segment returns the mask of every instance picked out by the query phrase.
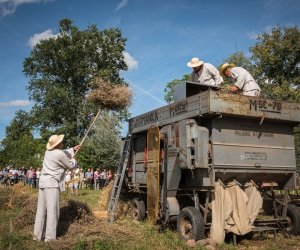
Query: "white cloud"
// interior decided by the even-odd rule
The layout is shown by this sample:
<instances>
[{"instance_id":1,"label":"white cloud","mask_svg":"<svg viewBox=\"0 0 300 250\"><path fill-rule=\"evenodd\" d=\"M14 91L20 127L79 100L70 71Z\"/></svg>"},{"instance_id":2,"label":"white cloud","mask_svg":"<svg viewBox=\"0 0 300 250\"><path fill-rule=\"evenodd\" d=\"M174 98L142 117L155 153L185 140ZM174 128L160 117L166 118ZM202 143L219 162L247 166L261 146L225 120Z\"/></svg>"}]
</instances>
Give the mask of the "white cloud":
<instances>
[{"instance_id":1,"label":"white cloud","mask_svg":"<svg viewBox=\"0 0 300 250\"><path fill-rule=\"evenodd\" d=\"M23 4L37 3L50 1L52 0L0 0L0 15L2 16L6 16L15 12L18 6L22 5Z\"/></svg>"},{"instance_id":2,"label":"white cloud","mask_svg":"<svg viewBox=\"0 0 300 250\"><path fill-rule=\"evenodd\" d=\"M127 65L129 70L133 70L138 68L138 61L137 61L127 52L123 52L124 57L124 61L125 61Z\"/></svg>"},{"instance_id":3,"label":"white cloud","mask_svg":"<svg viewBox=\"0 0 300 250\"><path fill-rule=\"evenodd\" d=\"M117 6L115 10L116 12L127 6L128 2L128 0L121 0L121 1Z\"/></svg>"},{"instance_id":4,"label":"white cloud","mask_svg":"<svg viewBox=\"0 0 300 250\"><path fill-rule=\"evenodd\" d=\"M268 27L264 27L266 28L264 29L266 33L271 34L273 29L274 28L277 26L266 26Z\"/></svg>"},{"instance_id":5,"label":"white cloud","mask_svg":"<svg viewBox=\"0 0 300 250\"><path fill-rule=\"evenodd\" d=\"M252 32L247 32L246 34L249 39L252 40L256 40L258 36L258 33Z\"/></svg>"},{"instance_id":6,"label":"white cloud","mask_svg":"<svg viewBox=\"0 0 300 250\"><path fill-rule=\"evenodd\" d=\"M0 108L3 107L23 107L31 105L31 102L27 100L12 100L14 101L6 102L0 102Z\"/></svg>"},{"instance_id":7,"label":"white cloud","mask_svg":"<svg viewBox=\"0 0 300 250\"><path fill-rule=\"evenodd\" d=\"M264 33L271 34L273 29L274 28L277 26L266 26L263 31L264 32L259 33L255 32L251 31L253 32L248 32L246 33L247 37L251 40L256 40L260 34Z\"/></svg>"},{"instance_id":8,"label":"white cloud","mask_svg":"<svg viewBox=\"0 0 300 250\"><path fill-rule=\"evenodd\" d=\"M42 40L46 40L50 38L51 38L55 37L54 38L58 36L58 34L53 34L53 33L52 29L49 29L41 33L35 34L29 38L28 45L32 48Z\"/></svg>"}]
</instances>

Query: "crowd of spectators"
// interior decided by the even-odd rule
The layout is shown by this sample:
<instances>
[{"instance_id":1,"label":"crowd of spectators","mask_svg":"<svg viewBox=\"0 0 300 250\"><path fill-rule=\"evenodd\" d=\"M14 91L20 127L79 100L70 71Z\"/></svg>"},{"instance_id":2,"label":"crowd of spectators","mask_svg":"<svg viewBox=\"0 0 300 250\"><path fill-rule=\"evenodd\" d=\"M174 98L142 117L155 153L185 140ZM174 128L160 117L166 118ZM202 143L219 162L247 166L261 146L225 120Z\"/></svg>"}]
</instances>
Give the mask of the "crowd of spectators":
<instances>
[{"instance_id":1,"label":"crowd of spectators","mask_svg":"<svg viewBox=\"0 0 300 250\"><path fill-rule=\"evenodd\" d=\"M99 168L94 171L93 168L89 168L86 172L81 168L73 172L69 171L66 172L63 190L70 189L73 193L75 189L75 194L79 194L77 190L85 188L98 190L104 187L113 180L113 174L111 170L104 169L100 170ZM41 169L32 167L27 168L23 167L18 168L12 167L7 167L0 169L0 184L3 184L9 186L20 183L27 185L31 188L38 188L39 180Z\"/></svg>"},{"instance_id":2,"label":"crowd of spectators","mask_svg":"<svg viewBox=\"0 0 300 250\"><path fill-rule=\"evenodd\" d=\"M93 188L96 190L98 190L104 187L113 180L113 174L111 170L105 170L107 169L100 170L99 168L95 170L92 169L94 168L89 168L84 174L81 168L80 177L80 183L86 187Z\"/></svg>"},{"instance_id":3,"label":"crowd of spectators","mask_svg":"<svg viewBox=\"0 0 300 250\"><path fill-rule=\"evenodd\" d=\"M18 168L12 167L6 167L1 169L0 170L0 184L3 184L8 186L13 185L19 183L23 183L21 184L27 185L31 188L37 188L38 186L40 174L40 168L35 168L31 167L27 168L23 167Z\"/></svg>"}]
</instances>

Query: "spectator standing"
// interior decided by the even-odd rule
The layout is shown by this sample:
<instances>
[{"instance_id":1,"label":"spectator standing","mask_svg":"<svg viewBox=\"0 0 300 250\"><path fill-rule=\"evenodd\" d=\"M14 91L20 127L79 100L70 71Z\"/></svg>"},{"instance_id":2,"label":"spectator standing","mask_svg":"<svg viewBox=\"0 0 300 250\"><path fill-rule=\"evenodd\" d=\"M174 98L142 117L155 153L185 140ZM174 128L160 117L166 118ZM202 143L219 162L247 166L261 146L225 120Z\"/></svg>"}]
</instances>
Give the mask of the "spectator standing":
<instances>
[{"instance_id":1,"label":"spectator standing","mask_svg":"<svg viewBox=\"0 0 300 250\"><path fill-rule=\"evenodd\" d=\"M3 171L3 178L2 183L6 185L10 185L10 182L9 184L10 180L9 173L9 169L7 168L6 167Z\"/></svg>"},{"instance_id":2,"label":"spectator standing","mask_svg":"<svg viewBox=\"0 0 300 250\"><path fill-rule=\"evenodd\" d=\"M12 178L12 184L17 184L18 180L18 172L17 168L13 168L12 171L12 175L11 180Z\"/></svg>"},{"instance_id":3,"label":"spectator standing","mask_svg":"<svg viewBox=\"0 0 300 250\"><path fill-rule=\"evenodd\" d=\"M88 187L92 187L91 186L92 181L91 183L92 175L93 177L90 167L87 172L85 174L86 184L86 188Z\"/></svg>"},{"instance_id":4,"label":"spectator standing","mask_svg":"<svg viewBox=\"0 0 300 250\"><path fill-rule=\"evenodd\" d=\"M100 175L100 179L101 183L100 181L101 185L100 183L100 188L103 188L105 186L106 182L106 176L107 178L106 174L107 176L106 169L103 169L103 170Z\"/></svg>"},{"instance_id":5,"label":"spectator standing","mask_svg":"<svg viewBox=\"0 0 300 250\"><path fill-rule=\"evenodd\" d=\"M24 185L28 184L27 183L27 170L23 165L22 170L22 180Z\"/></svg>"},{"instance_id":6,"label":"spectator standing","mask_svg":"<svg viewBox=\"0 0 300 250\"><path fill-rule=\"evenodd\" d=\"M80 176L80 170L78 168L74 171L73 179L73 183L72 187L74 192L75 190L75 195L78 196L79 180L80 182L79 178Z\"/></svg>"},{"instance_id":7,"label":"spectator standing","mask_svg":"<svg viewBox=\"0 0 300 250\"><path fill-rule=\"evenodd\" d=\"M29 184L30 188L33 188L34 174L33 168L31 166L27 172L28 186Z\"/></svg>"},{"instance_id":8,"label":"spectator standing","mask_svg":"<svg viewBox=\"0 0 300 250\"><path fill-rule=\"evenodd\" d=\"M18 172L18 182L22 182L23 180L23 174L22 169L23 168L19 167Z\"/></svg>"},{"instance_id":9,"label":"spectator standing","mask_svg":"<svg viewBox=\"0 0 300 250\"><path fill-rule=\"evenodd\" d=\"M94 185L94 170L95 169L91 168L91 187L90 187L91 189Z\"/></svg>"},{"instance_id":10,"label":"spectator standing","mask_svg":"<svg viewBox=\"0 0 300 250\"><path fill-rule=\"evenodd\" d=\"M81 167L79 174L79 188L82 189L84 184L85 178L83 169Z\"/></svg>"},{"instance_id":11,"label":"spectator standing","mask_svg":"<svg viewBox=\"0 0 300 250\"><path fill-rule=\"evenodd\" d=\"M36 173L36 188L40 187L39 186L39 181L40 175L41 171L40 173L40 168L37 168Z\"/></svg>"},{"instance_id":12,"label":"spectator standing","mask_svg":"<svg viewBox=\"0 0 300 250\"><path fill-rule=\"evenodd\" d=\"M113 179L113 174L111 170L108 170L106 183L109 184Z\"/></svg>"},{"instance_id":13,"label":"spectator standing","mask_svg":"<svg viewBox=\"0 0 300 250\"><path fill-rule=\"evenodd\" d=\"M71 189L72 194L73 193L72 186L72 184L70 184L71 178L72 180L72 175L70 170L69 169L66 173L65 178L65 188L68 189L66 190Z\"/></svg>"},{"instance_id":14,"label":"spectator standing","mask_svg":"<svg viewBox=\"0 0 300 250\"><path fill-rule=\"evenodd\" d=\"M95 190L99 190L99 178L100 176L99 169L95 169L97 170L95 171L93 176L94 178L94 188Z\"/></svg>"},{"instance_id":15,"label":"spectator standing","mask_svg":"<svg viewBox=\"0 0 300 250\"><path fill-rule=\"evenodd\" d=\"M8 173L8 185L10 186L12 184L13 176L13 167L10 167Z\"/></svg>"},{"instance_id":16,"label":"spectator standing","mask_svg":"<svg viewBox=\"0 0 300 250\"><path fill-rule=\"evenodd\" d=\"M36 171L33 167L33 187L36 188Z\"/></svg>"}]
</instances>

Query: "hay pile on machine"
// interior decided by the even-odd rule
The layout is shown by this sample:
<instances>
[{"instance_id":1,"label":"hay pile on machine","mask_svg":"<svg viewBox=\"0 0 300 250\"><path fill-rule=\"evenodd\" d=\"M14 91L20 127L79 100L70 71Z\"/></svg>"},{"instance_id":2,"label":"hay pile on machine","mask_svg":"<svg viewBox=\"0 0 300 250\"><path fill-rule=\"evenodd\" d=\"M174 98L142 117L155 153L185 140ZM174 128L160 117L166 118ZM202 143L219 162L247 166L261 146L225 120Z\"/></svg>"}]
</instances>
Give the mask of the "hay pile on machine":
<instances>
[{"instance_id":1,"label":"hay pile on machine","mask_svg":"<svg viewBox=\"0 0 300 250\"><path fill-rule=\"evenodd\" d=\"M193 239L198 240L206 237L207 232L216 242L222 242L226 232L232 232L236 235L243 235L251 231L271 230L275 231L281 229L286 234L300 234L300 214L293 204L289 204L289 199L287 191L282 199L276 199L274 190L289 190L296 188L296 165L293 129L300 121L300 104L277 101L262 98L236 95L220 91L219 87L185 82L175 89L175 102L171 104L130 119L129 124L130 138L126 138L125 155L120 163L119 176L125 175L126 187L134 197L132 204L133 215L136 220L143 220L146 216L150 222L166 224L176 222L179 234L185 239ZM256 216L261 209L263 198L267 196L271 198L273 218L269 220L257 220ZM114 212L113 200L119 196L112 194L109 212ZM117 181L114 187L119 191L121 184Z\"/></svg>"}]
</instances>

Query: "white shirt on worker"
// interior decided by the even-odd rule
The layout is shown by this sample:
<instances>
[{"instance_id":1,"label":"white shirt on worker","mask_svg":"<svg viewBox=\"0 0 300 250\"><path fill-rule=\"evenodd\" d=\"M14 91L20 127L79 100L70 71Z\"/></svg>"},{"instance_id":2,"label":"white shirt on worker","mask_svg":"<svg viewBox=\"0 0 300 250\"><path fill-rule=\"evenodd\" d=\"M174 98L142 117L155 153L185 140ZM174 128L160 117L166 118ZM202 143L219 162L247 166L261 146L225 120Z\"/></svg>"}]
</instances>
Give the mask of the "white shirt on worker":
<instances>
[{"instance_id":1,"label":"white shirt on worker","mask_svg":"<svg viewBox=\"0 0 300 250\"><path fill-rule=\"evenodd\" d=\"M39 188L61 187L60 186L60 182L62 182L65 178L65 171L67 170L71 170L76 168L76 163L75 159L71 159L71 158L74 154L74 152L73 147L69 149L64 151L59 149L47 150L45 154L39 182Z\"/></svg>"},{"instance_id":2,"label":"white shirt on worker","mask_svg":"<svg viewBox=\"0 0 300 250\"><path fill-rule=\"evenodd\" d=\"M257 90L260 92L261 90L259 86L255 81L251 75L248 71L241 67L234 67L232 68L231 69L231 74L232 76L235 80L236 81L234 85L243 91L243 95L250 95L249 91L250 92L256 90Z\"/></svg>"},{"instance_id":3,"label":"white shirt on worker","mask_svg":"<svg viewBox=\"0 0 300 250\"><path fill-rule=\"evenodd\" d=\"M192 81L194 82L198 82L202 84L218 85L222 83L223 82L223 78L221 77L219 72L212 64L208 63L204 63L202 66L201 70L197 73L193 71L191 75Z\"/></svg>"}]
</instances>

